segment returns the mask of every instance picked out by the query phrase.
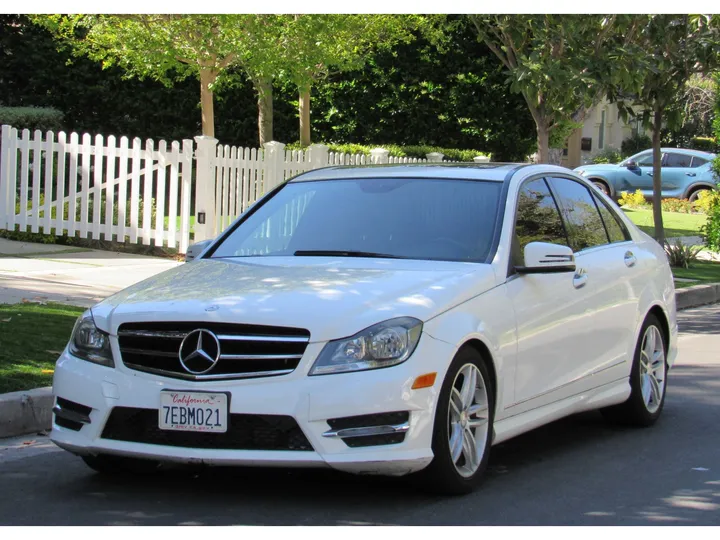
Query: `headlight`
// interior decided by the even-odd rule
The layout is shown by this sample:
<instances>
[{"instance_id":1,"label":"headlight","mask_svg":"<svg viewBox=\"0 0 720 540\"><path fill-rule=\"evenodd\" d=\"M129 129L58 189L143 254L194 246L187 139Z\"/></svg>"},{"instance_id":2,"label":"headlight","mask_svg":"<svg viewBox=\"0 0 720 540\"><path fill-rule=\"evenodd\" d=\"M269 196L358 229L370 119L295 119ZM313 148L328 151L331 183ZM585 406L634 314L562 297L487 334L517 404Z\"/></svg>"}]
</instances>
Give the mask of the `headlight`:
<instances>
[{"instance_id":1,"label":"headlight","mask_svg":"<svg viewBox=\"0 0 720 540\"><path fill-rule=\"evenodd\" d=\"M353 336L327 343L321 352L310 371L309 375L319 375L348 372L369 370L393 366L401 363L408 359L415 349L419 340L422 329L422 321L409 317L401 317L376 324L364 330Z\"/></svg>"},{"instance_id":2,"label":"headlight","mask_svg":"<svg viewBox=\"0 0 720 540\"><path fill-rule=\"evenodd\" d=\"M91 362L109 367L114 367L114 363L110 346L109 335L97 328L94 322L91 311L88 310L80 316L75 325L68 347L70 353L74 356Z\"/></svg>"}]
</instances>

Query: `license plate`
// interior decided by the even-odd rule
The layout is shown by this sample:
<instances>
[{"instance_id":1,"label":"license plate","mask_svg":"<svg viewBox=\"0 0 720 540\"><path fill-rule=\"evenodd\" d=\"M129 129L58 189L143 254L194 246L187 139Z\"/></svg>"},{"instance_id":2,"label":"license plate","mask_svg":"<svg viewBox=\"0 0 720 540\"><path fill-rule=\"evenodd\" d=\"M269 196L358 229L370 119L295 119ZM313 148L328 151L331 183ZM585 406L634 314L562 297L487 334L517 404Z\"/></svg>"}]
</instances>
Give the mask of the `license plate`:
<instances>
[{"instance_id":1,"label":"license plate","mask_svg":"<svg viewBox=\"0 0 720 540\"><path fill-rule=\"evenodd\" d=\"M226 393L160 391L161 405L159 411L159 429L166 430L223 433L227 431L228 421L228 397Z\"/></svg>"}]
</instances>

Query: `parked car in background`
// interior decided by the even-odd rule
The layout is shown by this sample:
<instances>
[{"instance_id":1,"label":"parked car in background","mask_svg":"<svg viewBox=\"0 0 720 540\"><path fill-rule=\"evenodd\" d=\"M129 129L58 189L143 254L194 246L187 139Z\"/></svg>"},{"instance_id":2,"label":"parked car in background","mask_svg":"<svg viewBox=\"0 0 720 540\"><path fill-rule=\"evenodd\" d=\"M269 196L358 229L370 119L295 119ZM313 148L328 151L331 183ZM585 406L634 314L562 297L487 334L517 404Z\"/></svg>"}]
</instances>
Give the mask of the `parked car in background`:
<instances>
[{"instance_id":1,"label":"parked car in background","mask_svg":"<svg viewBox=\"0 0 720 540\"><path fill-rule=\"evenodd\" d=\"M549 165L435 165L429 166L331 167L306 172L273 190L184 265L141 282L99 303L81 316L55 368L52 440L100 472L147 471L168 462L212 465L326 467L359 474L424 475L423 485L448 494L471 491L484 477L491 446L564 416L597 408L611 419L639 426L653 425L664 407L667 374L678 352L674 282L663 248L636 226L590 183L565 168Z\"/></svg>"},{"instance_id":2,"label":"parked car in background","mask_svg":"<svg viewBox=\"0 0 720 540\"><path fill-rule=\"evenodd\" d=\"M662 148L662 198L684 198L694 202L702 191L714 189L719 179L715 177L711 168L711 163L716 154L706 152L686 149ZM573 170L595 184L599 189L612 198L617 199L622 191L635 192L639 188L648 199L653 196L653 151L649 149L632 156L617 164L582 165Z\"/></svg>"}]
</instances>

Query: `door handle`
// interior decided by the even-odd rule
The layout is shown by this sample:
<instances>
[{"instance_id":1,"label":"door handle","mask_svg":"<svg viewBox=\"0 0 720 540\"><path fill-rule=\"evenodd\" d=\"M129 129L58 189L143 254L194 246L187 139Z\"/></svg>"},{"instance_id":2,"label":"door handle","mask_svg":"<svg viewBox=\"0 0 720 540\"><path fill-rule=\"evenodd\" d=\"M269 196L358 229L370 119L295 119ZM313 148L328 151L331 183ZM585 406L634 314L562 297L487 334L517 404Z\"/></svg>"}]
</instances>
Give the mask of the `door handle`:
<instances>
[{"instance_id":1,"label":"door handle","mask_svg":"<svg viewBox=\"0 0 720 540\"><path fill-rule=\"evenodd\" d=\"M631 251L627 251L624 256L624 261L626 266L628 267L632 267L636 264L637 260L633 253Z\"/></svg>"},{"instance_id":2,"label":"door handle","mask_svg":"<svg viewBox=\"0 0 720 540\"><path fill-rule=\"evenodd\" d=\"M649 175L647 176L653 177L653 173L649 172L645 174Z\"/></svg>"},{"instance_id":3,"label":"door handle","mask_svg":"<svg viewBox=\"0 0 720 540\"><path fill-rule=\"evenodd\" d=\"M577 290L585 286L588 280L588 275L584 269L578 269L575 274L573 280L573 285Z\"/></svg>"},{"instance_id":4,"label":"door handle","mask_svg":"<svg viewBox=\"0 0 720 540\"><path fill-rule=\"evenodd\" d=\"M685 173L687 176L694 177L696 176L696 173L692 172L687 172Z\"/></svg>"}]
</instances>

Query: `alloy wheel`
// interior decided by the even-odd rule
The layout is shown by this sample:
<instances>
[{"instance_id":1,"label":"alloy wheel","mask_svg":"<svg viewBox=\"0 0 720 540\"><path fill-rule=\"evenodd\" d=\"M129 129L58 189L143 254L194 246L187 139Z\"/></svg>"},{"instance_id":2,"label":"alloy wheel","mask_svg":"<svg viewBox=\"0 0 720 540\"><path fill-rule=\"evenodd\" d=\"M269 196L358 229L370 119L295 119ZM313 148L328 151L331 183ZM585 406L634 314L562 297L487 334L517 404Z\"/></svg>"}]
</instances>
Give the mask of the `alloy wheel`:
<instances>
[{"instance_id":1,"label":"alloy wheel","mask_svg":"<svg viewBox=\"0 0 720 540\"><path fill-rule=\"evenodd\" d=\"M486 383L481 372L474 364L468 363L461 368L456 376L452 386L448 411L448 430L450 454L455 468L460 475L466 478L472 476L480 466L487 442L487 434L489 426L489 403Z\"/></svg>"},{"instance_id":2,"label":"alloy wheel","mask_svg":"<svg viewBox=\"0 0 720 540\"><path fill-rule=\"evenodd\" d=\"M647 410L652 414L658 410L662 402L665 390L666 376L666 362L663 338L657 326L651 325L646 329L641 346L639 367L640 371L640 384L643 401Z\"/></svg>"}]
</instances>

